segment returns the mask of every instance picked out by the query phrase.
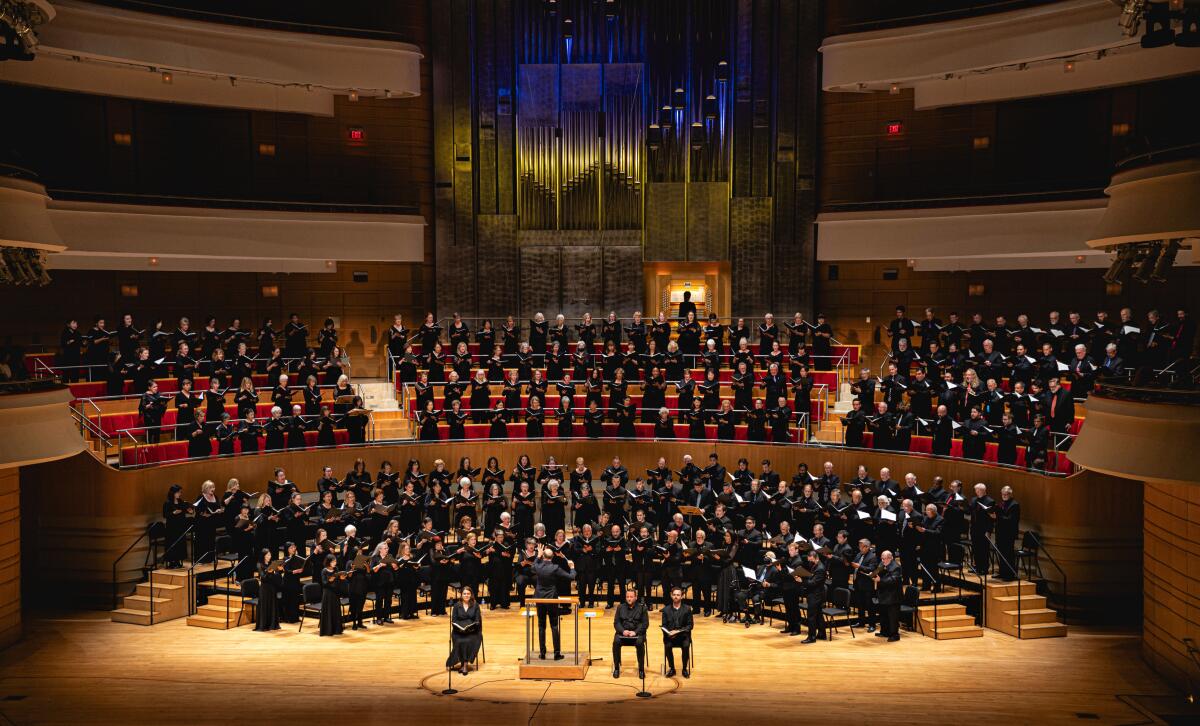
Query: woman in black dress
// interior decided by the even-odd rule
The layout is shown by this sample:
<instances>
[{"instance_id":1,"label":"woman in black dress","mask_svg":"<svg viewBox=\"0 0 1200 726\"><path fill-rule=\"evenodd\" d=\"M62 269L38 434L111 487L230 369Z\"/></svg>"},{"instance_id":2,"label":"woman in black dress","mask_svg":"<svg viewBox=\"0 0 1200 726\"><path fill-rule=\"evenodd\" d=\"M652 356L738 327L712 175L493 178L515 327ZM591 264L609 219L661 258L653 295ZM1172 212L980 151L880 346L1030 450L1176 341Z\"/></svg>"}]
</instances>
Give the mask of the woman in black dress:
<instances>
[{"instance_id":1,"label":"woman in black dress","mask_svg":"<svg viewBox=\"0 0 1200 726\"><path fill-rule=\"evenodd\" d=\"M323 393L318 386L316 375L310 375L306 378L305 387L302 392L304 401L304 407L303 411L305 416L315 416L319 415L322 404Z\"/></svg>"},{"instance_id":2,"label":"woman in black dress","mask_svg":"<svg viewBox=\"0 0 1200 726\"><path fill-rule=\"evenodd\" d=\"M258 569L260 588L258 602L256 609L256 631L270 631L280 629L278 606L278 595L283 585L282 573L278 566L272 562L272 552L268 549L262 549Z\"/></svg>"},{"instance_id":3,"label":"woman in black dress","mask_svg":"<svg viewBox=\"0 0 1200 726\"><path fill-rule=\"evenodd\" d=\"M498 401L495 407L490 414L489 439L494 440L504 440L508 438L507 424L508 420L508 412L506 409L504 401Z\"/></svg>"},{"instance_id":4,"label":"woman in black dress","mask_svg":"<svg viewBox=\"0 0 1200 726\"><path fill-rule=\"evenodd\" d=\"M328 406L321 406L320 411L320 415L317 424L317 445L321 447L332 447L336 445L335 428L336 424L329 410Z\"/></svg>"},{"instance_id":5,"label":"woman in black dress","mask_svg":"<svg viewBox=\"0 0 1200 726\"><path fill-rule=\"evenodd\" d=\"M412 555L411 544L407 541L402 541L397 552L396 558L398 565L394 575L396 587L400 592L400 619L405 620L419 619L416 613L417 607L418 565Z\"/></svg>"},{"instance_id":6,"label":"woman in black dress","mask_svg":"<svg viewBox=\"0 0 1200 726\"><path fill-rule=\"evenodd\" d=\"M541 521L545 525L547 532L556 532L564 529L565 519L566 496L558 479L550 479L542 492L542 502Z\"/></svg>"},{"instance_id":7,"label":"woman in black dress","mask_svg":"<svg viewBox=\"0 0 1200 726\"><path fill-rule=\"evenodd\" d=\"M283 560L284 569L282 577L282 586L280 604L280 614L279 618L281 622L292 623L298 622L302 595L302 588L301 577L305 576L309 568L307 560L300 555L297 544L289 540L284 546L285 554Z\"/></svg>"},{"instance_id":8,"label":"woman in black dress","mask_svg":"<svg viewBox=\"0 0 1200 726\"><path fill-rule=\"evenodd\" d=\"M440 439L438 428L438 421L441 414L434 409L433 401L430 400L425 403L424 409L417 414L417 420L419 427L419 440L424 441L436 441Z\"/></svg>"},{"instance_id":9,"label":"woman in black dress","mask_svg":"<svg viewBox=\"0 0 1200 726\"><path fill-rule=\"evenodd\" d=\"M490 407L490 387L485 372L481 369L476 371L475 377L470 382L470 390L469 405L474 423L483 423L488 420L488 411Z\"/></svg>"},{"instance_id":10,"label":"woman in black dress","mask_svg":"<svg viewBox=\"0 0 1200 726\"><path fill-rule=\"evenodd\" d=\"M426 496L425 507L426 515L433 520L435 530L446 533L449 529L449 506L453 499L444 489L442 480L431 478L429 489Z\"/></svg>"},{"instance_id":11,"label":"woman in black dress","mask_svg":"<svg viewBox=\"0 0 1200 726\"><path fill-rule=\"evenodd\" d=\"M522 541L532 536L534 526L535 494L532 492L530 482L523 478L517 485L517 490L514 494L512 503L513 511L513 526Z\"/></svg>"},{"instance_id":12,"label":"woman in black dress","mask_svg":"<svg viewBox=\"0 0 1200 726\"><path fill-rule=\"evenodd\" d=\"M675 437L674 428L674 421L671 416L669 409L663 407L658 410L658 417L654 423L654 437L657 439L672 439Z\"/></svg>"},{"instance_id":13,"label":"woman in black dress","mask_svg":"<svg viewBox=\"0 0 1200 726\"><path fill-rule=\"evenodd\" d=\"M486 486L483 504L485 531L494 531L500 526L501 516L508 508L501 484L493 481ZM496 458L489 459L489 467L493 464Z\"/></svg>"},{"instance_id":14,"label":"woman in black dress","mask_svg":"<svg viewBox=\"0 0 1200 726\"><path fill-rule=\"evenodd\" d=\"M559 407L555 410L555 415L558 420L557 433L558 438L563 439L568 439L573 437L574 433L574 420L575 416L572 404L572 400L569 396L564 396L560 398Z\"/></svg>"},{"instance_id":15,"label":"woman in black dress","mask_svg":"<svg viewBox=\"0 0 1200 726\"><path fill-rule=\"evenodd\" d=\"M451 651L447 659L447 668L459 667L461 675L466 676L468 672L468 664L476 659L482 642L482 622L480 609L474 598L473 589L463 586L460 602L455 604L451 612L452 631L451 644Z\"/></svg>"},{"instance_id":16,"label":"woman in black dress","mask_svg":"<svg viewBox=\"0 0 1200 726\"><path fill-rule=\"evenodd\" d=\"M342 610L340 593L343 589L341 573L337 571L337 556L329 553L325 558L325 565L320 574L320 583L322 587L322 593L320 627L320 635L324 637L343 634Z\"/></svg>"},{"instance_id":17,"label":"woman in black dress","mask_svg":"<svg viewBox=\"0 0 1200 726\"><path fill-rule=\"evenodd\" d=\"M478 536L472 531L461 545L458 555L459 563L459 581L462 589L474 591L482 578L483 568L480 553L476 550L479 546Z\"/></svg>"},{"instance_id":18,"label":"woman in black dress","mask_svg":"<svg viewBox=\"0 0 1200 726\"><path fill-rule=\"evenodd\" d=\"M635 426L636 412L632 404L632 400L630 396L626 395L620 402L614 406L614 411L613 416L617 424L617 438L624 439L633 439L636 435Z\"/></svg>"},{"instance_id":19,"label":"woman in black dress","mask_svg":"<svg viewBox=\"0 0 1200 726\"><path fill-rule=\"evenodd\" d=\"M526 411L526 437L531 439L544 437L544 425L545 411L541 408L541 403L539 399L533 398L530 402L530 406Z\"/></svg>"},{"instance_id":20,"label":"woman in black dress","mask_svg":"<svg viewBox=\"0 0 1200 726\"><path fill-rule=\"evenodd\" d=\"M188 516L190 511L194 511L194 507L183 499L183 490L180 485L175 484L170 487L162 509L166 532L165 538L168 548L164 556L164 565L168 568L179 568L187 553L186 541L183 536L189 525Z\"/></svg>"},{"instance_id":21,"label":"woman in black dress","mask_svg":"<svg viewBox=\"0 0 1200 726\"><path fill-rule=\"evenodd\" d=\"M448 427L448 440L463 440L466 438L465 427L469 414L462 409L460 400L456 399L451 402L450 408L445 414Z\"/></svg>"},{"instance_id":22,"label":"woman in black dress","mask_svg":"<svg viewBox=\"0 0 1200 726\"><path fill-rule=\"evenodd\" d=\"M665 392L666 384L658 367L653 367L644 385L641 406L643 423L652 423L656 421L659 409L665 407L666 399Z\"/></svg>"},{"instance_id":23,"label":"woman in black dress","mask_svg":"<svg viewBox=\"0 0 1200 726\"><path fill-rule=\"evenodd\" d=\"M721 407L718 412L714 417L717 424L717 440L726 441L734 440L735 436L735 415L730 400L726 399L721 402Z\"/></svg>"},{"instance_id":24,"label":"woman in black dress","mask_svg":"<svg viewBox=\"0 0 1200 726\"><path fill-rule=\"evenodd\" d=\"M398 567L394 559L389 556L390 548L388 542L384 540L379 542L376 546L369 562L370 585L376 596L375 600L373 621L377 626L393 622L390 614L394 583L395 572Z\"/></svg>"},{"instance_id":25,"label":"woman in black dress","mask_svg":"<svg viewBox=\"0 0 1200 726\"><path fill-rule=\"evenodd\" d=\"M596 523L599 519L600 509L592 490L590 482L585 482L580 484L579 491L572 496L572 521L576 527L586 524Z\"/></svg>"},{"instance_id":26,"label":"woman in black dress","mask_svg":"<svg viewBox=\"0 0 1200 726\"><path fill-rule=\"evenodd\" d=\"M196 518L195 522L196 530L192 562L196 562L198 557L209 555L203 562L212 564L212 558L215 554L215 540L217 527L224 524L224 509L215 494L215 484L210 480L203 483L201 489L201 495L195 503Z\"/></svg>"},{"instance_id":27,"label":"woman in black dress","mask_svg":"<svg viewBox=\"0 0 1200 726\"><path fill-rule=\"evenodd\" d=\"M691 410L685 412L685 418L689 428L688 438L694 440L702 440L706 439L706 433L705 424L707 416L702 409L703 404L701 399L693 399Z\"/></svg>"}]
</instances>

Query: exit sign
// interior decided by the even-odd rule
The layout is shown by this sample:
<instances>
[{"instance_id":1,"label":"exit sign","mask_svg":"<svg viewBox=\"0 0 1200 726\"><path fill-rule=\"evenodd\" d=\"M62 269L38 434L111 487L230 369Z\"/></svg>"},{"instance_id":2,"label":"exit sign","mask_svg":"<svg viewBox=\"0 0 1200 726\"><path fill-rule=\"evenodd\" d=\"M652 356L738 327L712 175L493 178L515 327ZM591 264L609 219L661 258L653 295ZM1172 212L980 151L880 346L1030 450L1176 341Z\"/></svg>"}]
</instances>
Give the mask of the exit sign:
<instances>
[{"instance_id":1,"label":"exit sign","mask_svg":"<svg viewBox=\"0 0 1200 726\"><path fill-rule=\"evenodd\" d=\"M902 134L903 130L903 125L901 121L889 121L886 125L886 133L890 136L894 136Z\"/></svg>"},{"instance_id":2,"label":"exit sign","mask_svg":"<svg viewBox=\"0 0 1200 726\"><path fill-rule=\"evenodd\" d=\"M349 142L357 144L366 143L366 136L365 129L361 127L349 127L347 130L347 138Z\"/></svg>"}]
</instances>

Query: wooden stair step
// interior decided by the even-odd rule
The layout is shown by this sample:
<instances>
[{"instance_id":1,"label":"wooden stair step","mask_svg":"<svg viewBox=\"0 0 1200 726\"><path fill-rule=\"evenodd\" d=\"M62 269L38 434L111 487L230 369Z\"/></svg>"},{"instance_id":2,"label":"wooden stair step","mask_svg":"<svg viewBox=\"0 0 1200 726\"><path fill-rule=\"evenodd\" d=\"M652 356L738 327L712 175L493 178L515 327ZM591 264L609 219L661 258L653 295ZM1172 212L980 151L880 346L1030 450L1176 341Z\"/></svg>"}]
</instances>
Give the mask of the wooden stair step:
<instances>
[{"instance_id":1,"label":"wooden stair step","mask_svg":"<svg viewBox=\"0 0 1200 726\"><path fill-rule=\"evenodd\" d=\"M967 614L960 614L958 615L939 615L936 620L932 615L921 617L922 622L930 626L939 628L960 626L966 624L975 624L975 617Z\"/></svg>"},{"instance_id":2,"label":"wooden stair step","mask_svg":"<svg viewBox=\"0 0 1200 726\"><path fill-rule=\"evenodd\" d=\"M1024 611L1045 608L1046 604L1046 600L1045 596L1037 595L1021 595L1020 597L1014 595L1010 596L1002 596L990 598L992 602L1007 606L1017 606Z\"/></svg>"},{"instance_id":3,"label":"wooden stair step","mask_svg":"<svg viewBox=\"0 0 1200 726\"><path fill-rule=\"evenodd\" d=\"M978 626L955 626L953 627L941 627L933 635L934 638L939 640L948 639L958 639L976 637L983 637L983 628Z\"/></svg>"},{"instance_id":4,"label":"wooden stair step","mask_svg":"<svg viewBox=\"0 0 1200 726\"><path fill-rule=\"evenodd\" d=\"M148 612L152 609L152 605L156 607L172 603L172 598L152 597L144 595L130 595L123 598L124 609L130 609L139 611Z\"/></svg>"},{"instance_id":5,"label":"wooden stair step","mask_svg":"<svg viewBox=\"0 0 1200 726\"><path fill-rule=\"evenodd\" d=\"M935 609L939 615L950 615L966 613L966 606L962 604L940 604L935 606L922 606L918 607L918 615L922 617L928 616L932 617Z\"/></svg>"},{"instance_id":6,"label":"wooden stair step","mask_svg":"<svg viewBox=\"0 0 1200 726\"><path fill-rule=\"evenodd\" d=\"M1065 637L1067 634L1067 626L1061 623L1055 622L1051 623L1023 623L1019 628L1022 638Z\"/></svg>"},{"instance_id":7,"label":"wooden stair step","mask_svg":"<svg viewBox=\"0 0 1200 726\"><path fill-rule=\"evenodd\" d=\"M1044 623L1057 623L1058 613L1054 610L1042 608L1017 611L1016 610L1004 611L1005 615L1009 616L1015 624L1019 618L1021 626Z\"/></svg>"},{"instance_id":8,"label":"wooden stair step","mask_svg":"<svg viewBox=\"0 0 1200 726\"><path fill-rule=\"evenodd\" d=\"M198 614L187 617L186 624L189 626L223 630L231 629L230 623L223 617L217 618Z\"/></svg>"},{"instance_id":9,"label":"wooden stair step","mask_svg":"<svg viewBox=\"0 0 1200 726\"><path fill-rule=\"evenodd\" d=\"M151 612L126 608L119 608L111 612L111 618L113 622L119 622L133 624L143 625L147 626L151 624ZM156 623L161 614L160 612L153 612Z\"/></svg>"}]
</instances>

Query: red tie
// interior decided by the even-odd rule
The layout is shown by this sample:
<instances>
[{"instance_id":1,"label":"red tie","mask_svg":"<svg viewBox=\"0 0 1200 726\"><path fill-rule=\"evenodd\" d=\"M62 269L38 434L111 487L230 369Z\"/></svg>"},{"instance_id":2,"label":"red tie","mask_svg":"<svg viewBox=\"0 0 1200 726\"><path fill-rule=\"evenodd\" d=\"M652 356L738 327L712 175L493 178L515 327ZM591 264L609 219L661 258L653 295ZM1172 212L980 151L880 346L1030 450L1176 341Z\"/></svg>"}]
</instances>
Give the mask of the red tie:
<instances>
[{"instance_id":1,"label":"red tie","mask_svg":"<svg viewBox=\"0 0 1200 726\"><path fill-rule=\"evenodd\" d=\"M1057 399L1056 391L1055 393L1052 393L1052 399L1050 411L1052 421L1055 417L1055 414Z\"/></svg>"}]
</instances>

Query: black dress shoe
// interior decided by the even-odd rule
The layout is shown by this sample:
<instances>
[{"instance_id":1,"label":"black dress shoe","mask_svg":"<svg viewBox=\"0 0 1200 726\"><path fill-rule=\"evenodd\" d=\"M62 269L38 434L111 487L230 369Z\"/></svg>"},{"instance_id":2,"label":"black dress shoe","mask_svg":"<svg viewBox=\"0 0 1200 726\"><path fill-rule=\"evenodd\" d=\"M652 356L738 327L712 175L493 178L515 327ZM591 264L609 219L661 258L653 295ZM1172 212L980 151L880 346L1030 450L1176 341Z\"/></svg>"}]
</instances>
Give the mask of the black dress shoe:
<instances>
[{"instance_id":1,"label":"black dress shoe","mask_svg":"<svg viewBox=\"0 0 1200 726\"><path fill-rule=\"evenodd\" d=\"M876 632L876 626L872 625L870 625L866 628L868 633L872 633Z\"/></svg>"},{"instance_id":2,"label":"black dress shoe","mask_svg":"<svg viewBox=\"0 0 1200 726\"><path fill-rule=\"evenodd\" d=\"M555 653L554 656L554 660L562 660L566 657L563 654L559 653Z\"/></svg>"},{"instance_id":3,"label":"black dress shoe","mask_svg":"<svg viewBox=\"0 0 1200 726\"><path fill-rule=\"evenodd\" d=\"M788 634L791 636L797 636L801 635L801 631L797 630L793 630L795 631L790 631Z\"/></svg>"},{"instance_id":4,"label":"black dress shoe","mask_svg":"<svg viewBox=\"0 0 1200 726\"><path fill-rule=\"evenodd\" d=\"M887 642L895 642L900 640L900 638L898 635L894 635L887 638Z\"/></svg>"},{"instance_id":5,"label":"black dress shoe","mask_svg":"<svg viewBox=\"0 0 1200 726\"><path fill-rule=\"evenodd\" d=\"M670 678L675 676L676 672L674 668L669 668L666 674L666 677Z\"/></svg>"},{"instance_id":6,"label":"black dress shoe","mask_svg":"<svg viewBox=\"0 0 1200 726\"><path fill-rule=\"evenodd\" d=\"M619 678L619 666L614 666L613 670L612 671L612 676L614 679Z\"/></svg>"},{"instance_id":7,"label":"black dress shoe","mask_svg":"<svg viewBox=\"0 0 1200 726\"><path fill-rule=\"evenodd\" d=\"M814 643L816 642L816 638L811 636L801 641L799 641L803 644L807 644Z\"/></svg>"},{"instance_id":8,"label":"black dress shoe","mask_svg":"<svg viewBox=\"0 0 1200 726\"><path fill-rule=\"evenodd\" d=\"M540 653L539 657L541 660L545 660L546 658L546 654L544 651Z\"/></svg>"},{"instance_id":9,"label":"black dress shoe","mask_svg":"<svg viewBox=\"0 0 1200 726\"><path fill-rule=\"evenodd\" d=\"M645 669L639 668L638 675L639 679L643 679L644 681L645 675L645 674L644 670Z\"/></svg>"},{"instance_id":10,"label":"black dress shoe","mask_svg":"<svg viewBox=\"0 0 1200 726\"><path fill-rule=\"evenodd\" d=\"M685 679L690 678L690 673L689 669L685 668L684 668L682 672L682 674Z\"/></svg>"},{"instance_id":11,"label":"black dress shoe","mask_svg":"<svg viewBox=\"0 0 1200 726\"><path fill-rule=\"evenodd\" d=\"M888 635L881 631L879 632L874 633L875 637L879 637L884 638L888 637Z\"/></svg>"}]
</instances>

